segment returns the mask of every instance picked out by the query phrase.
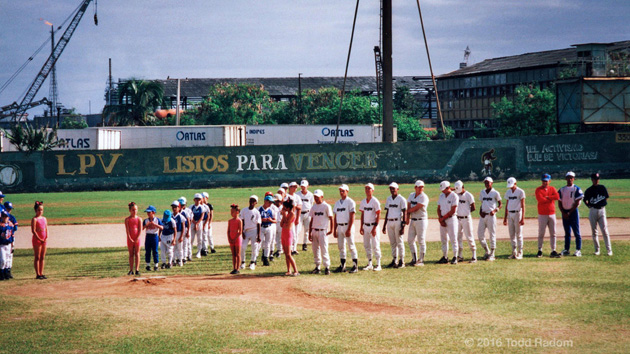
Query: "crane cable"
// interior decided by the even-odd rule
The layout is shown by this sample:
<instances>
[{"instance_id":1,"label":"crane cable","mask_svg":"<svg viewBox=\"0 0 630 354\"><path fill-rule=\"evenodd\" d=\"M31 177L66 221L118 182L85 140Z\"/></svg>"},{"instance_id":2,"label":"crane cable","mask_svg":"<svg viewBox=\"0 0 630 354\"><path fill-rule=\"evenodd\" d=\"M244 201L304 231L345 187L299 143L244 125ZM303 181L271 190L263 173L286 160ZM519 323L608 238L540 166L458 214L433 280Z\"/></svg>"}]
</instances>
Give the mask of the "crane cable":
<instances>
[{"instance_id":1,"label":"crane cable","mask_svg":"<svg viewBox=\"0 0 630 354\"><path fill-rule=\"evenodd\" d=\"M349 64L351 53L352 46L356 23L357 16L359 5L360 0L357 0L355 10L352 29L350 42L348 52L345 70L343 83L341 92L339 109L335 134L335 138L334 143L337 143L338 134L343 104L343 99L345 94L345 90L348 71Z\"/></svg>"},{"instance_id":2,"label":"crane cable","mask_svg":"<svg viewBox=\"0 0 630 354\"><path fill-rule=\"evenodd\" d=\"M438 107L438 117L439 115L444 140L446 140L446 133L442 114L441 107L439 99L438 91L432 67L430 54L429 53L429 49L426 36L420 4L419 0L416 0L421 24L424 41L427 54L428 62L435 94L437 109ZM428 109L431 109L430 104Z\"/></svg>"}]
</instances>

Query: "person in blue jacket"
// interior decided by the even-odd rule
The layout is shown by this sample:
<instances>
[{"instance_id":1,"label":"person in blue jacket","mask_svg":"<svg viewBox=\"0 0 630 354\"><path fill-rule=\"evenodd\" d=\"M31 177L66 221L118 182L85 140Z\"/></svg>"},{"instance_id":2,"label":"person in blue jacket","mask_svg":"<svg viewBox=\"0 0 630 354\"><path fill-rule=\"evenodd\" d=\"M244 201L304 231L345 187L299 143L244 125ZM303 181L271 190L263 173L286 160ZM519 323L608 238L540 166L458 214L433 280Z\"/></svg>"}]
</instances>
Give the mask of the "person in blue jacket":
<instances>
[{"instance_id":1,"label":"person in blue jacket","mask_svg":"<svg viewBox=\"0 0 630 354\"><path fill-rule=\"evenodd\" d=\"M145 246L146 254L145 252L146 270L151 271L151 257L153 254L154 264L154 270L158 271L159 257L158 251L159 235L163 229L162 221L157 217L155 216L156 210L155 206L149 205L145 211L148 217L143 222L143 228L146 232L145 241Z\"/></svg>"}]
</instances>

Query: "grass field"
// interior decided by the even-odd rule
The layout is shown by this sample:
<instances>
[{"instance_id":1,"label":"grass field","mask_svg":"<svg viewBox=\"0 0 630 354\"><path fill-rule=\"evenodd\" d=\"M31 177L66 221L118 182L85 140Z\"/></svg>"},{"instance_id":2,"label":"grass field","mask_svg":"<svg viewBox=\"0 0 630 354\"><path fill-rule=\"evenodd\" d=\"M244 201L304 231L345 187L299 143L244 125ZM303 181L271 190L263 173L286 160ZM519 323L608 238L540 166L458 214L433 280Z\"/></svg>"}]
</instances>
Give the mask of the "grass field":
<instances>
[{"instance_id":1,"label":"grass field","mask_svg":"<svg viewBox=\"0 0 630 354\"><path fill-rule=\"evenodd\" d=\"M32 208L35 200L45 201L45 212L50 224L81 224L120 223L128 215L127 204L131 201L138 203L142 212L150 203L162 211L169 207L170 203L181 196L185 196L192 204L192 198L196 190L152 190L148 191L117 191L9 194L5 199L14 203L15 215L22 224L27 224L34 214ZM210 201L215 210L215 221L225 221L229 220L229 205L236 203L242 206L247 205L248 197L253 194L262 197L266 191L276 192L277 186L270 187L238 188L227 188L209 189ZM630 179L602 180L611 195L607 209L608 217L630 218ZM534 192L540 181L522 181L517 184L525 190L527 196L526 203L526 217L536 217L537 213ZM439 188L437 184L428 184L424 189L431 201L429 208L430 217L435 218ZM320 188L324 191L326 200L331 206L338 197L338 185L317 186L315 181L311 181L313 185L310 190ZM350 197L357 202L365 198L363 184L350 184ZM481 182L466 183L466 188L478 199L479 192L484 188ZM390 194L386 185L376 187L375 195L382 203ZM400 186L400 194L406 198L413 190L412 184L405 184ZM497 181L493 186L503 195L506 189L505 181ZM585 191L591 184L590 180L580 179L575 182ZM552 185L559 189L565 184L563 180L553 180ZM582 206L582 216L586 216L586 207ZM500 216L504 215L502 209Z\"/></svg>"},{"instance_id":2,"label":"grass field","mask_svg":"<svg viewBox=\"0 0 630 354\"><path fill-rule=\"evenodd\" d=\"M440 243L429 243L427 266L356 274L308 275L313 265L312 252L301 252L297 259L303 275L295 278L278 276L284 272L284 260L275 261L271 267L259 267L240 276L225 276L231 266L229 249L221 246L216 254L180 268L141 274L168 276L148 282L134 282L127 275L127 252L124 248L101 249L51 249L47 257L46 281L34 281L31 250L17 250L14 262L15 280L0 282L0 315L3 325L0 353L97 352L162 353L182 352L215 353L362 353L513 352L550 353L627 353L630 343L630 282L629 276L630 241L613 241L614 257L592 256L592 242L585 241L583 258L534 258L535 242L526 242L523 261L508 260L509 243L499 242L497 261L473 264L439 265L434 263L440 256ZM338 251L332 244L330 257L334 268L338 263ZM383 262L390 261L388 244L383 244ZM361 265L365 259L362 247L359 243Z\"/></svg>"}]
</instances>

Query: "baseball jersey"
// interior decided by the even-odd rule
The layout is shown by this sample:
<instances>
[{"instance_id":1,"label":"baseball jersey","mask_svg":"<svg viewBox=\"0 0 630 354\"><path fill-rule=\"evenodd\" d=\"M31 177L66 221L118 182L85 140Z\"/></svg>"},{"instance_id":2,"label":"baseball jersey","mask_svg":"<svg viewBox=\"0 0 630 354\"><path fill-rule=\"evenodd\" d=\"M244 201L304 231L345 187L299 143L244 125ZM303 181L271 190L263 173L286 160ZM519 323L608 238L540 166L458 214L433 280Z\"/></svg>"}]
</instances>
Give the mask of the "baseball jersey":
<instances>
[{"instance_id":1,"label":"baseball jersey","mask_svg":"<svg viewBox=\"0 0 630 354\"><path fill-rule=\"evenodd\" d=\"M213 210L213 206L210 204L203 204L205 214L204 215L203 219L204 221L208 219L211 211Z\"/></svg>"},{"instance_id":2,"label":"baseball jersey","mask_svg":"<svg viewBox=\"0 0 630 354\"><path fill-rule=\"evenodd\" d=\"M386 200L385 208L388 212L387 218L392 219L401 218L403 214L403 210L406 210L407 201L400 195L398 195L394 198L390 195Z\"/></svg>"},{"instance_id":3,"label":"baseball jersey","mask_svg":"<svg viewBox=\"0 0 630 354\"><path fill-rule=\"evenodd\" d=\"M301 200L302 204L302 208L301 212L304 213L310 211L310 209L314 203L314 198L313 194L309 191L308 190L306 194L303 194L302 191L296 193L296 194Z\"/></svg>"},{"instance_id":4,"label":"baseball jersey","mask_svg":"<svg viewBox=\"0 0 630 354\"><path fill-rule=\"evenodd\" d=\"M165 236L169 236L174 234L177 227L175 219L172 216L171 219L167 222L163 222L163 228L162 235Z\"/></svg>"},{"instance_id":5,"label":"baseball jersey","mask_svg":"<svg viewBox=\"0 0 630 354\"><path fill-rule=\"evenodd\" d=\"M13 224L13 229L14 235L15 237L15 232L17 231L18 227L18 222L13 214L9 214L8 219L9 217L9 221Z\"/></svg>"},{"instance_id":6,"label":"baseball jersey","mask_svg":"<svg viewBox=\"0 0 630 354\"><path fill-rule=\"evenodd\" d=\"M377 216L377 212L381 210L380 203L376 198L372 197L368 203L367 198L366 198L361 201L359 210L363 213L363 223L370 224L378 222Z\"/></svg>"},{"instance_id":7,"label":"baseball jersey","mask_svg":"<svg viewBox=\"0 0 630 354\"><path fill-rule=\"evenodd\" d=\"M333 217L332 209L329 204L324 201L320 204L315 204L311 207L310 214L312 221L312 228L320 230L327 230L329 225L329 217Z\"/></svg>"},{"instance_id":8,"label":"baseball jersey","mask_svg":"<svg viewBox=\"0 0 630 354\"><path fill-rule=\"evenodd\" d=\"M302 208L302 201L300 197L296 194L290 195L291 194L287 194L284 198L283 201L287 201L290 197L293 201L293 204L294 208Z\"/></svg>"},{"instance_id":9,"label":"baseball jersey","mask_svg":"<svg viewBox=\"0 0 630 354\"><path fill-rule=\"evenodd\" d=\"M341 199L336 202L333 208L333 211L336 216L336 220L337 224L342 224L350 222L350 213L356 213L356 203L350 197L346 197L346 199Z\"/></svg>"},{"instance_id":10,"label":"baseball jersey","mask_svg":"<svg viewBox=\"0 0 630 354\"><path fill-rule=\"evenodd\" d=\"M267 218L275 219L276 213L273 207L273 205L266 209L265 208L261 206L259 209L261 220ZM265 227L271 226L272 222L267 222L261 221L261 225Z\"/></svg>"},{"instance_id":11,"label":"baseball jersey","mask_svg":"<svg viewBox=\"0 0 630 354\"><path fill-rule=\"evenodd\" d=\"M278 230L280 228L280 224L282 217L282 215L281 210L282 206L278 207L274 204L270 207L274 209L274 213L276 216L276 222Z\"/></svg>"},{"instance_id":12,"label":"baseball jersey","mask_svg":"<svg viewBox=\"0 0 630 354\"><path fill-rule=\"evenodd\" d=\"M186 225L187 221L186 218L182 212L179 213L173 216L174 221L175 219L176 225L176 230L179 232L183 231L183 229Z\"/></svg>"},{"instance_id":13,"label":"baseball jersey","mask_svg":"<svg viewBox=\"0 0 630 354\"><path fill-rule=\"evenodd\" d=\"M561 202L563 210L568 210L572 207L574 202L583 198L583 194L580 188L575 185L570 186L565 186L561 188L558 192Z\"/></svg>"},{"instance_id":14,"label":"baseball jersey","mask_svg":"<svg viewBox=\"0 0 630 354\"><path fill-rule=\"evenodd\" d=\"M412 208L421 203L424 207L421 208L410 214L410 218L417 219L427 219L427 209L429 201L428 196L423 192L418 195L413 191L409 196L407 200Z\"/></svg>"},{"instance_id":15,"label":"baseball jersey","mask_svg":"<svg viewBox=\"0 0 630 354\"><path fill-rule=\"evenodd\" d=\"M14 240L13 236L14 226L10 221L8 221L4 224L0 224L0 244L5 245L12 243Z\"/></svg>"},{"instance_id":16,"label":"baseball jersey","mask_svg":"<svg viewBox=\"0 0 630 354\"><path fill-rule=\"evenodd\" d=\"M607 198L609 198L609 195L605 186L598 184L590 187L585 191L584 198L585 203L589 208L594 207L599 209L607 205ZM12 215L9 216L11 219Z\"/></svg>"},{"instance_id":17,"label":"baseball jersey","mask_svg":"<svg viewBox=\"0 0 630 354\"><path fill-rule=\"evenodd\" d=\"M517 187L513 192L511 188L507 190L505 194L506 206L506 210L511 211L521 211L521 200L526 199L525 192L521 188Z\"/></svg>"},{"instance_id":18,"label":"baseball jersey","mask_svg":"<svg viewBox=\"0 0 630 354\"><path fill-rule=\"evenodd\" d=\"M458 209L459 199L455 192L451 192L448 196L441 192L438 201L438 205L440 209L441 215L443 216L450 212L451 208L454 206ZM456 208L456 212L457 214L457 210Z\"/></svg>"},{"instance_id":19,"label":"baseball jersey","mask_svg":"<svg viewBox=\"0 0 630 354\"><path fill-rule=\"evenodd\" d=\"M160 218L154 217L152 221L148 218L143 220L143 226L146 226L151 221L158 224L158 225L162 226L163 224ZM146 234L149 235L156 235L159 233L159 229L156 227L147 227L146 230Z\"/></svg>"},{"instance_id":20,"label":"baseball jersey","mask_svg":"<svg viewBox=\"0 0 630 354\"><path fill-rule=\"evenodd\" d=\"M489 192L485 189L482 190L480 194L481 205L480 209L482 212L489 213L497 208L498 201L502 200L499 192L492 188Z\"/></svg>"},{"instance_id":21,"label":"baseball jersey","mask_svg":"<svg viewBox=\"0 0 630 354\"><path fill-rule=\"evenodd\" d=\"M203 219L204 218L204 214L206 211L203 205L201 204L199 205L193 205L191 206L192 218L194 221L198 221Z\"/></svg>"},{"instance_id":22,"label":"baseball jersey","mask_svg":"<svg viewBox=\"0 0 630 354\"><path fill-rule=\"evenodd\" d=\"M456 213L456 215L461 217L468 216L471 214L471 207L474 202L475 202L473 194L468 191L464 191L464 192L458 195L459 204Z\"/></svg>"},{"instance_id":23,"label":"baseball jersey","mask_svg":"<svg viewBox=\"0 0 630 354\"><path fill-rule=\"evenodd\" d=\"M249 207L241 210L240 213L240 217L243 221L243 231L245 231L253 229L257 229L257 225L261 223L261 216L259 211L255 208L251 209Z\"/></svg>"}]
</instances>

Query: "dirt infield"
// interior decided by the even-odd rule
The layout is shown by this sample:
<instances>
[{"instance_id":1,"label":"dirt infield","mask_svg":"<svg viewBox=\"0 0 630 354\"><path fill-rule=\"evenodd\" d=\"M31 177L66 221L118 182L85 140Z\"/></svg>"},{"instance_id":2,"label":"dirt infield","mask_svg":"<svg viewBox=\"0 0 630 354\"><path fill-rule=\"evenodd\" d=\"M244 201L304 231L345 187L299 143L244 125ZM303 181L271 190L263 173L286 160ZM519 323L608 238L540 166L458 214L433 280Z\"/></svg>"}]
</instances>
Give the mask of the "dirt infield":
<instances>
[{"instance_id":1,"label":"dirt infield","mask_svg":"<svg viewBox=\"0 0 630 354\"><path fill-rule=\"evenodd\" d=\"M124 224L59 225L49 226L49 236L48 247L53 248L80 248L103 247L126 247L126 240ZM616 239L623 238L630 238L630 219L618 218L608 218L608 225L612 238ZM213 222L213 229L214 243L219 246L228 245L226 232L227 228L227 222ZM31 248L31 236L27 229L23 228L18 231L15 244L15 248ZM536 239L538 232L538 224L536 219L526 219L524 229L525 239ZM437 220L430 219L427 234L427 241L440 241L439 226ZM582 218L580 222L583 238L586 242L591 239L590 223L587 218ZM502 225L502 220L500 220L497 229L497 237L502 240L509 239L507 227ZM362 237L358 232L359 222L355 222L355 238L358 243L362 243ZM563 237L564 233L560 219L556 227L557 235ZM389 242L387 235L381 235L381 242ZM473 234L476 240L476 230L477 222L475 219ZM333 237L329 236L330 243L337 243ZM302 236L300 235L300 244Z\"/></svg>"}]
</instances>

